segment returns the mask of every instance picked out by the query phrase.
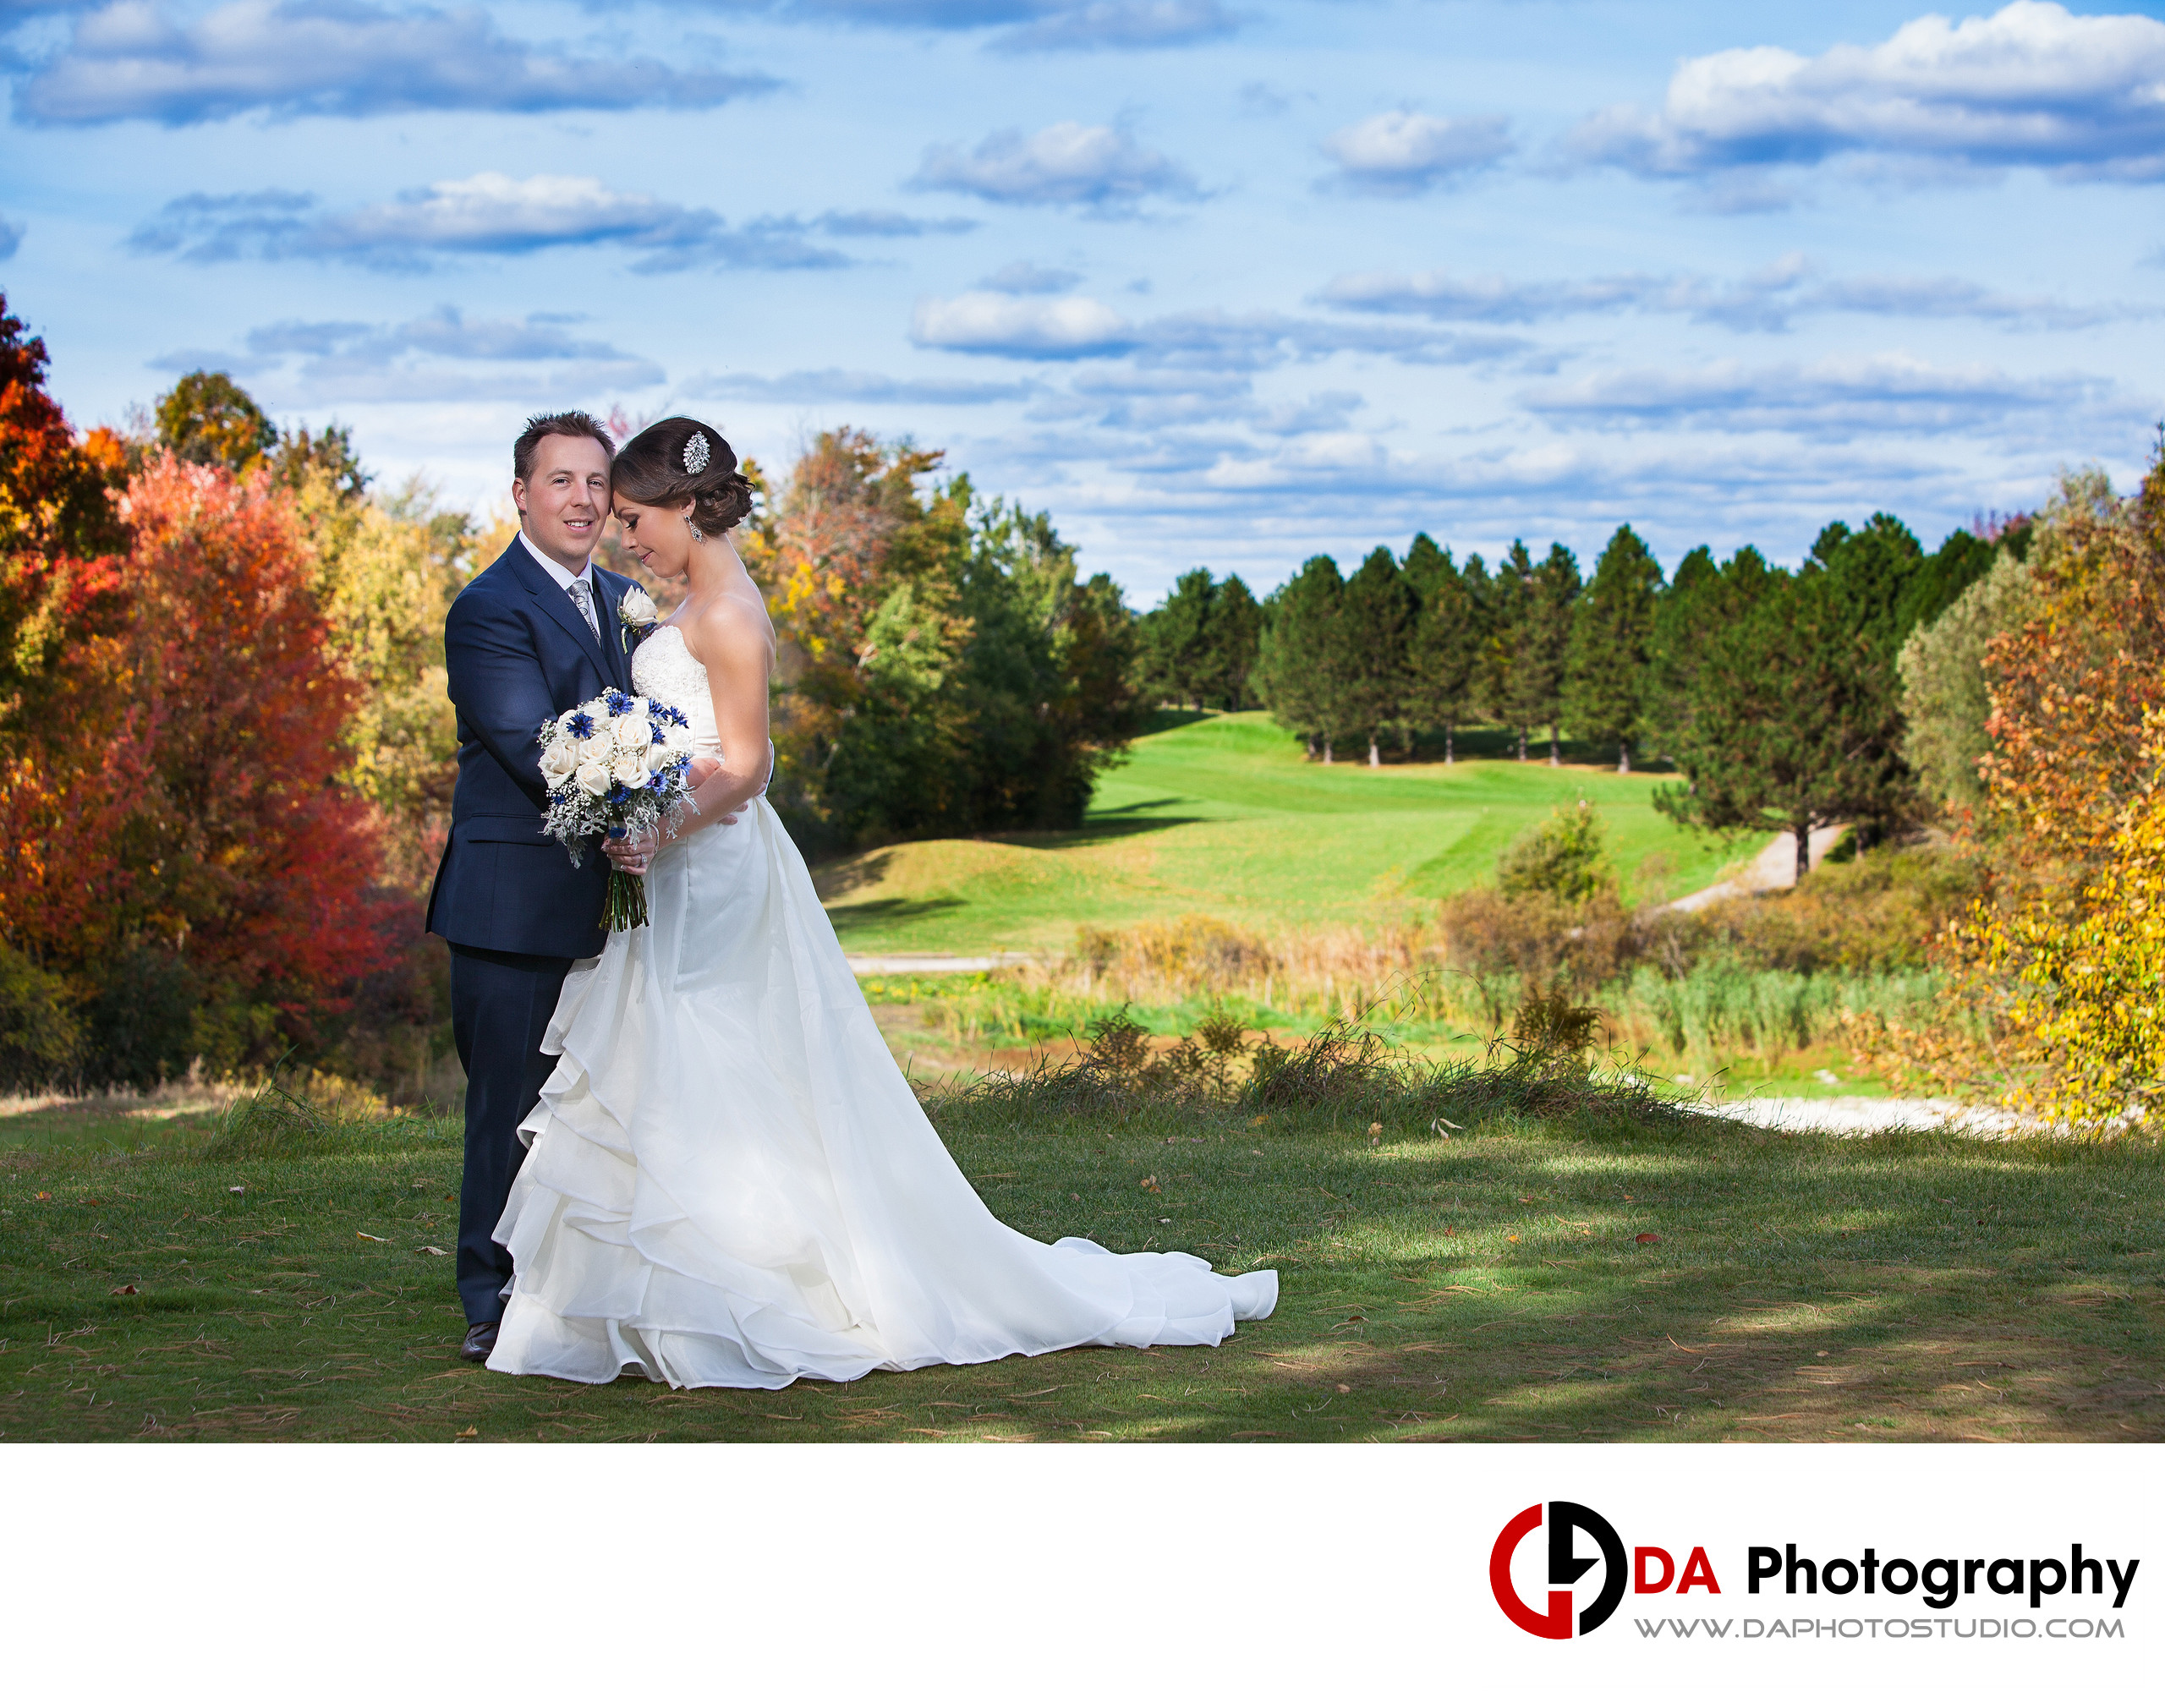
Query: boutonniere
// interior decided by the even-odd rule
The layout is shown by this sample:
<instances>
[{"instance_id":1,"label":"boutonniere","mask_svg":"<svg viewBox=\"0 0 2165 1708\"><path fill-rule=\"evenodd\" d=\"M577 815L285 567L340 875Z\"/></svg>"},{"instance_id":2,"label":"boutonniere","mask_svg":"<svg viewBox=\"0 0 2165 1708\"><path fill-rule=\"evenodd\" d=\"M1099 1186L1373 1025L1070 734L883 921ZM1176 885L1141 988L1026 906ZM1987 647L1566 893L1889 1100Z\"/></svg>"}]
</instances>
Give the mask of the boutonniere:
<instances>
[{"instance_id":1,"label":"boutonniere","mask_svg":"<svg viewBox=\"0 0 2165 1708\"><path fill-rule=\"evenodd\" d=\"M630 652L660 624L660 613L650 596L642 588L635 585L626 592L619 601L617 614L626 652Z\"/></svg>"}]
</instances>

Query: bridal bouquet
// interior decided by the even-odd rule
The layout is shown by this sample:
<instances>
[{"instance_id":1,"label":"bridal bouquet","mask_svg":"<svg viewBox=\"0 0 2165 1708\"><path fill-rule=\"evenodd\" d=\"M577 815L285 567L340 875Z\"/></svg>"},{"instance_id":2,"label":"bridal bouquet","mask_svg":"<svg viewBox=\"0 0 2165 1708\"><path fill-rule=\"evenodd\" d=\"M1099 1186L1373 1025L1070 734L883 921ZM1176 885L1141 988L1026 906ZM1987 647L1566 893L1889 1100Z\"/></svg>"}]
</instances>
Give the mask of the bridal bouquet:
<instances>
[{"instance_id":1,"label":"bridal bouquet","mask_svg":"<svg viewBox=\"0 0 2165 1708\"><path fill-rule=\"evenodd\" d=\"M677 824L689 801L692 738L687 717L674 707L613 689L546 722L540 727L541 769L550 791L544 829L565 846L575 867L589 846L601 838L643 835L665 823ZM611 931L634 928L649 922L644 879L611 868L601 924Z\"/></svg>"}]
</instances>

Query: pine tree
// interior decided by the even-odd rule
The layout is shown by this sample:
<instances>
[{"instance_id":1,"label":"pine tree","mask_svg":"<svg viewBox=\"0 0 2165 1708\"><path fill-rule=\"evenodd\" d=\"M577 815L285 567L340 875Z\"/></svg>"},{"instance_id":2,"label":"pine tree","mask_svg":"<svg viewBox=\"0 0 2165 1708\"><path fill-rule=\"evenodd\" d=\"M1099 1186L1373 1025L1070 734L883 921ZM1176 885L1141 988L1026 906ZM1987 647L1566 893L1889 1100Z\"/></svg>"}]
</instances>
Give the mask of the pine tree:
<instances>
[{"instance_id":1,"label":"pine tree","mask_svg":"<svg viewBox=\"0 0 2165 1708\"><path fill-rule=\"evenodd\" d=\"M1310 558L1295 577L1273 595L1271 619L1264 634L1256 672L1265 701L1278 724L1303 738L1313 754L1319 745L1324 764L1331 763L1333 737L1344 730L1340 692L1331 668L1344 584L1335 561L1325 555Z\"/></svg>"},{"instance_id":2,"label":"pine tree","mask_svg":"<svg viewBox=\"0 0 2165 1708\"><path fill-rule=\"evenodd\" d=\"M1410 699L1411 714L1425 724L1443 729L1445 764L1455 764L1455 731L1473 714L1477 703L1483 641L1482 610L1469 574L1457 569L1448 550L1437 547L1426 534L1417 535L1406 557L1406 577L1420 602L1411 651ZM1477 554L1469 559L1469 571L1477 570L1482 561Z\"/></svg>"},{"instance_id":3,"label":"pine tree","mask_svg":"<svg viewBox=\"0 0 2165 1708\"><path fill-rule=\"evenodd\" d=\"M1202 708L1210 674L1213 611L1216 593L1209 570L1198 567L1181 575L1159 606L1143 618L1142 687L1151 699Z\"/></svg>"},{"instance_id":4,"label":"pine tree","mask_svg":"<svg viewBox=\"0 0 2165 1708\"><path fill-rule=\"evenodd\" d=\"M1598 560L1593 577L1579 603L1570 640L1567 715L1576 730L1591 738L1618 744L1620 772L1629 772L1631 744L1639 738L1644 720L1642 693L1661 572L1651 551L1627 524L1616 531Z\"/></svg>"},{"instance_id":5,"label":"pine tree","mask_svg":"<svg viewBox=\"0 0 2165 1708\"><path fill-rule=\"evenodd\" d=\"M1369 766L1380 766L1379 740L1383 731L1404 723L1409 702L1411 648L1418 607L1413 594L1389 549L1378 546L1345 586L1337 632L1346 720L1352 731L1367 736Z\"/></svg>"},{"instance_id":6,"label":"pine tree","mask_svg":"<svg viewBox=\"0 0 2165 1708\"><path fill-rule=\"evenodd\" d=\"M1531 621L1534 599L1534 565L1522 541L1515 539L1503 561L1499 564L1492 587L1491 619L1487 629L1488 647L1483 675L1483 696L1492 713L1517 733L1517 758L1522 764L1526 758L1527 729L1534 715L1521 696L1532 681L1520 662L1531 638Z\"/></svg>"},{"instance_id":7,"label":"pine tree","mask_svg":"<svg viewBox=\"0 0 2165 1708\"><path fill-rule=\"evenodd\" d=\"M1575 605L1581 588L1576 558L1559 542L1532 574L1525 619L1525 631L1517 665L1521 677L1517 698L1536 724L1546 723L1549 734L1549 764L1560 765L1559 725L1563 714L1564 692Z\"/></svg>"},{"instance_id":8,"label":"pine tree","mask_svg":"<svg viewBox=\"0 0 2165 1708\"><path fill-rule=\"evenodd\" d=\"M1689 709L1674 755L1688 784L1656 791L1655 807L1680 822L1707 829L1788 830L1795 837L1797 875L1807 873L1812 830L1850 818L1883 822L1903 817L1916 802L1910 775L1899 749L1902 726L1893 666L1873 636L1854 623L1855 589L1842 588L1836 576L1814 563L1795 578L1775 581L1740 619L1707 633L1690 695Z\"/></svg>"},{"instance_id":9,"label":"pine tree","mask_svg":"<svg viewBox=\"0 0 2165 1708\"><path fill-rule=\"evenodd\" d=\"M1756 548L1744 545L1724 564L1716 567L1710 550L1702 545L1687 554L1657 600L1642 694L1642 742L1660 755L1674 758L1689 723L1691 689L1708 638L1742 619L1776 578Z\"/></svg>"},{"instance_id":10,"label":"pine tree","mask_svg":"<svg viewBox=\"0 0 2165 1708\"><path fill-rule=\"evenodd\" d=\"M1248 684L1256 665L1263 625L1262 609L1240 577L1231 574L1214 588L1210 607L1203 672L1206 694L1230 712L1241 711L1246 703Z\"/></svg>"}]
</instances>

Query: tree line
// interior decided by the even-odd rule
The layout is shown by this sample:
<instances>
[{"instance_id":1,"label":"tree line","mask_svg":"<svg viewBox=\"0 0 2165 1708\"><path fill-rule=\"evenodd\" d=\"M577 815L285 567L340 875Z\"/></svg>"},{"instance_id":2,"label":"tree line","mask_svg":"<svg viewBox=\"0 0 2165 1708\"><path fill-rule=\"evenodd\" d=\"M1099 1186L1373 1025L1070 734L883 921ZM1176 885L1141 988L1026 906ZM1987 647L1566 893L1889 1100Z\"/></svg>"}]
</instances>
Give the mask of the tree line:
<instances>
[{"instance_id":1,"label":"tree line","mask_svg":"<svg viewBox=\"0 0 2165 1708\"><path fill-rule=\"evenodd\" d=\"M1773 565L1749 545L1720 562L1705 545L1691 550L1669 576L1628 523L1612 534L1587 575L1560 542L1539 558L1516 540L1493 567L1477 551L1461 559L1424 531L1400 555L1380 545L1347 577L1330 556L1316 556L1259 604L1237 578L1192 570L1142 623L1140 683L1157 698L1228 707L1258 702L1326 764L1351 743L1375 766L1389 744L1410 754L1429 735L1452 763L1458 732L1475 724L1505 727L1523 761L1537 731L1557 764L1565 736L1613 752L1620 771L1647 754L1673 764L1688 780L1657 797L1672 813L1713 830L1899 818L1916 779L1902 751L1904 724L1897 660L1905 641L2027 538L2019 528L1990 541L1959 528L1929 553L1896 517L1879 512L1859 528L1830 523L1794 572Z\"/></svg>"},{"instance_id":2,"label":"tree line","mask_svg":"<svg viewBox=\"0 0 2165 1708\"><path fill-rule=\"evenodd\" d=\"M441 642L449 603L512 539L516 518L448 509L421 483L387 492L363 468L345 430L277 425L227 374L190 373L127 427L77 430L47 386L47 350L0 298L0 1085L153 1083L199 1065L211 1074L296 1059L408 1096L449 1048L443 955L419 935L420 905L447 835L457 748ZM1142 725L1136 620L1110 578L1082 576L1050 517L983 495L933 453L844 430L822 435L780 482L749 466L761 502L737 539L774 611L780 645L773 694L777 806L808 853L836 852L898 838L1077 824L1099 774ZM611 540L612 567L639 569Z\"/></svg>"}]
</instances>

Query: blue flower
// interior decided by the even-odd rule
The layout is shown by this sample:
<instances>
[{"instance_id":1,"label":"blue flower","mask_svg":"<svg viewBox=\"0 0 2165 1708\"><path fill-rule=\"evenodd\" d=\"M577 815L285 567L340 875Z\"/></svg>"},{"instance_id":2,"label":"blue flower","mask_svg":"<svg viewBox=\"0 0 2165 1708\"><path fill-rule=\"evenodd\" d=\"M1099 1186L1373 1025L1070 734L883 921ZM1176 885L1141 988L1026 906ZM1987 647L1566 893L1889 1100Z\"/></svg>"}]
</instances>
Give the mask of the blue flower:
<instances>
[{"instance_id":1,"label":"blue flower","mask_svg":"<svg viewBox=\"0 0 2165 1708\"><path fill-rule=\"evenodd\" d=\"M583 710L573 712L565 721L565 728L574 738L584 740L594 733L594 723L590 715Z\"/></svg>"},{"instance_id":2,"label":"blue flower","mask_svg":"<svg viewBox=\"0 0 2165 1708\"><path fill-rule=\"evenodd\" d=\"M611 716L622 715L630 709L631 698L620 691L611 688L606 692L603 697L604 703Z\"/></svg>"}]
</instances>

